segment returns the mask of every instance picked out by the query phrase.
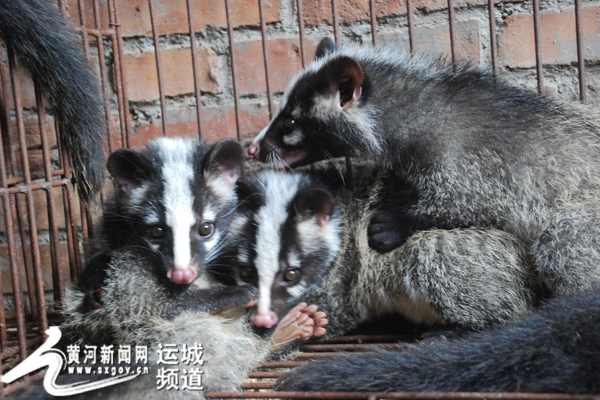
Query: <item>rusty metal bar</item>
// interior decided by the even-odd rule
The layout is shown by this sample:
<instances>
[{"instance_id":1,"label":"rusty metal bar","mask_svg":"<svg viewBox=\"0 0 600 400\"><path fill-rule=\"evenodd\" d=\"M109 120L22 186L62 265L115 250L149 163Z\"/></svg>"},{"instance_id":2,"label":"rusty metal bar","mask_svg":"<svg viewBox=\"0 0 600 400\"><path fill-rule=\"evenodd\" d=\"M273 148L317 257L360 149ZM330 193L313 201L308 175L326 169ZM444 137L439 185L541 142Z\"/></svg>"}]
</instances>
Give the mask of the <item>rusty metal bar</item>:
<instances>
[{"instance_id":1,"label":"rusty metal bar","mask_svg":"<svg viewBox=\"0 0 600 400\"><path fill-rule=\"evenodd\" d=\"M230 0L225 0L226 15L227 21L227 25L231 57L232 75L235 108L235 112L237 133L237 137L238 141L241 141L241 122L239 102L239 96L237 84L237 75L235 55L233 32L233 26L230 5Z\"/></svg>"},{"instance_id":2,"label":"rusty metal bar","mask_svg":"<svg viewBox=\"0 0 600 400\"><path fill-rule=\"evenodd\" d=\"M187 11L188 15L188 21L190 40L190 44L193 70L195 93L198 130L199 139L202 140L203 134L201 104L201 93L199 73L198 71L196 42L193 15L193 10L191 0L186 0Z\"/></svg>"},{"instance_id":3,"label":"rusty metal bar","mask_svg":"<svg viewBox=\"0 0 600 400\"><path fill-rule=\"evenodd\" d=\"M110 102L108 87L108 78L106 68L106 61L104 47L103 35L101 34L97 36L97 41L99 60L99 64L101 84L103 90L105 114L106 121L108 152L112 153L114 147L112 142L113 122L111 117ZM97 29L100 30L101 26L101 20L99 4L99 0L93 0L94 22Z\"/></svg>"},{"instance_id":4,"label":"rusty metal bar","mask_svg":"<svg viewBox=\"0 0 600 400\"><path fill-rule=\"evenodd\" d=\"M303 6L303 0L297 0L298 21L299 29L300 52L301 56L302 65L303 69L306 65L306 54L304 40L304 29Z\"/></svg>"},{"instance_id":5,"label":"rusty metal bar","mask_svg":"<svg viewBox=\"0 0 600 400\"><path fill-rule=\"evenodd\" d=\"M40 91L36 86L36 101L38 112L38 118L42 148L45 175L46 181L50 185L45 185L44 189L46 193L48 220L50 236L50 251L53 284L54 300L64 304L63 300L64 286L64 277L60 268L60 241L57 222L56 221L56 209L54 195L52 189L51 159L49 151L49 146L45 123L46 125L45 114L45 105Z\"/></svg>"},{"instance_id":6,"label":"rusty metal bar","mask_svg":"<svg viewBox=\"0 0 600 400\"><path fill-rule=\"evenodd\" d=\"M456 67L455 63L457 62L456 49L456 41L457 43L456 36L455 15L454 4L454 0L448 0L448 10L449 30L450 38L451 56L454 69Z\"/></svg>"},{"instance_id":7,"label":"rusty metal bar","mask_svg":"<svg viewBox=\"0 0 600 400\"><path fill-rule=\"evenodd\" d=\"M244 390L258 390L273 389L274 387L274 383L258 382L253 382L249 383L244 383L241 385L241 389Z\"/></svg>"},{"instance_id":8,"label":"rusty metal bar","mask_svg":"<svg viewBox=\"0 0 600 400\"><path fill-rule=\"evenodd\" d=\"M377 22L376 9L375 0L370 0L369 4L370 4L371 25L372 35L372 42L375 47L378 43L377 26Z\"/></svg>"},{"instance_id":9,"label":"rusty metal bar","mask_svg":"<svg viewBox=\"0 0 600 400\"><path fill-rule=\"evenodd\" d=\"M339 29L339 24L338 7L337 0L331 0L332 8L333 25L334 31L334 38L337 45L341 45L341 41Z\"/></svg>"},{"instance_id":10,"label":"rusty metal bar","mask_svg":"<svg viewBox=\"0 0 600 400\"><path fill-rule=\"evenodd\" d=\"M0 80L0 92L2 95L2 104L0 104L0 108L4 118L0 118L2 132L8 135L9 116L8 105L8 96L2 73ZM0 290L0 350L4 351L7 347L8 340L6 326L6 318L4 304L4 293ZM0 183L3 189L7 187L7 180L6 161L3 140L0 140ZM14 250L11 248L11 244L13 232L12 227L12 219L4 217L4 225L9 244L9 259L12 263ZM10 199L6 196L2 196L4 215L8 217L10 208ZM2 274L0 270L0 288L3 281Z\"/></svg>"},{"instance_id":11,"label":"rusty metal bar","mask_svg":"<svg viewBox=\"0 0 600 400\"><path fill-rule=\"evenodd\" d=\"M540 26L540 19L539 0L533 0L533 9L534 31L535 44L536 62L536 66L538 89L538 93L543 94L544 87L543 84L542 54L541 51Z\"/></svg>"},{"instance_id":12,"label":"rusty metal bar","mask_svg":"<svg viewBox=\"0 0 600 400\"><path fill-rule=\"evenodd\" d=\"M248 374L248 378L253 379L273 378L277 378L281 376L285 372L276 371L278 372L251 372Z\"/></svg>"},{"instance_id":13,"label":"rusty metal bar","mask_svg":"<svg viewBox=\"0 0 600 400\"><path fill-rule=\"evenodd\" d=\"M494 0L488 0L489 23L490 31L490 42L492 63L492 67L495 78L498 76L497 46L496 30L495 9L495 4Z\"/></svg>"},{"instance_id":14,"label":"rusty metal bar","mask_svg":"<svg viewBox=\"0 0 600 400\"><path fill-rule=\"evenodd\" d=\"M50 187L54 187L63 186L71 182L66 178L61 180L52 180L51 182L37 183L33 183L30 185L21 185L5 188L0 188L0 196L11 195L25 193L30 187L32 191L39 190L45 190Z\"/></svg>"},{"instance_id":15,"label":"rusty metal bar","mask_svg":"<svg viewBox=\"0 0 600 400\"><path fill-rule=\"evenodd\" d=\"M269 120L273 117L274 108L270 74L269 65L269 61L267 41L267 36L265 19L264 14L264 0L258 0L259 12L261 29L263 50L264 61L265 69L265 75L267 92L269 112Z\"/></svg>"},{"instance_id":16,"label":"rusty metal bar","mask_svg":"<svg viewBox=\"0 0 600 400\"><path fill-rule=\"evenodd\" d=\"M585 61L583 44L584 40L581 21L581 0L575 0L575 12L576 34L577 47L578 69L579 83L580 99L582 103L587 103L586 88Z\"/></svg>"},{"instance_id":17,"label":"rusty metal bar","mask_svg":"<svg viewBox=\"0 0 600 400\"><path fill-rule=\"evenodd\" d=\"M8 179L7 180L7 185L10 186L21 184L25 182L23 177L12 177ZM46 173L39 173L33 174L32 172L31 177L32 181L39 179L44 179L46 175L44 174ZM64 174L64 170L62 169L56 169L58 170L53 170L51 171L51 175L52 177L65 175ZM50 146L50 149L56 149L56 146ZM28 150L32 149L31 145L28 149Z\"/></svg>"},{"instance_id":18,"label":"rusty metal bar","mask_svg":"<svg viewBox=\"0 0 600 400\"><path fill-rule=\"evenodd\" d=\"M163 136L166 137L168 136L167 119L167 114L165 94L164 84L162 72L162 67L160 55L160 48L159 37L156 22L155 10L154 9L153 0L148 0L149 9L154 43L155 51L155 57L156 61L157 71L161 109L162 120Z\"/></svg>"},{"instance_id":19,"label":"rusty metal bar","mask_svg":"<svg viewBox=\"0 0 600 400\"><path fill-rule=\"evenodd\" d=\"M130 147L131 143L131 128L130 114L128 108L127 88L124 67L122 62L123 58L123 50L122 37L120 31L120 25L118 15L118 10L115 4L115 0L108 0L108 4L109 24L115 29L115 34L113 38L112 36L114 67L117 93L119 113L122 142L124 147Z\"/></svg>"},{"instance_id":20,"label":"rusty metal bar","mask_svg":"<svg viewBox=\"0 0 600 400\"><path fill-rule=\"evenodd\" d=\"M68 155L65 148L61 146L60 135L57 135L57 141L61 150L61 159L65 173L66 178L63 187L63 201L65 212L65 222L67 233L69 250L71 273L71 279L74 281L79 278L82 268L81 255L79 249L79 245L77 223L77 218L75 212L73 193L73 188L70 180L71 172Z\"/></svg>"},{"instance_id":21,"label":"rusty metal bar","mask_svg":"<svg viewBox=\"0 0 600 400\"><path fill-rule=\"evenodd\" d=\"M279 362L264 362L259 364L258 368L291 368L296 367L301 365L305 365L309 363L309 361L301 361L303 362L295 361L281 361Z\"/></svg>"},{"instance_id":22,"label":"rusty metal bar","mask_svg":"<svg viewBox=\"0 0 600 400\"><path fill-rule=\"evenodd\" d=\"M412 4L412 0L406 0L407 13L408 27L409 42L410 52L413 53L416 51L415 46L415 37L414 30L415 32L414 21L414 13Z\"/></svg>"},{"instance_id":23,"label":"rusty metal bar","mask_svg":"<svg viewBox=\"0 0 600 400\"><path fill-rule=\"evenodd\" d=\"M78 0L78 5L80 21L81 23L80 30L83 42L85 54L89 57L90 53L89 45L89 41L87 31L87 27L84 2L83 0Z\"/></svg>"},{"instance_id":24,"label":"rusty metal bar","mask_svg":"<svg viewBox=\"0 0 600 400\"><path fill-rule=\"evenodd\" d=\"M29 229L29 233L35 285L35 290L29 285L29 296L31 301L33 301L32 288L38 301L31 305L32 312L37 305L38 312L33 314L38 318L38 326L45 331L47 327L47 318L45 310L45 303L44 292L37 226L31 187L31 179L26 140L23 110L21 102L21 90L18 63L15 55L10 47L8 50L10 68L17 125L17 129L19 138L23 170L23 174L25 182ZM25 246L25 236L22 239L22 245ZM25 330L18 335L25 335Z\"/></svg>"}]
</instances>

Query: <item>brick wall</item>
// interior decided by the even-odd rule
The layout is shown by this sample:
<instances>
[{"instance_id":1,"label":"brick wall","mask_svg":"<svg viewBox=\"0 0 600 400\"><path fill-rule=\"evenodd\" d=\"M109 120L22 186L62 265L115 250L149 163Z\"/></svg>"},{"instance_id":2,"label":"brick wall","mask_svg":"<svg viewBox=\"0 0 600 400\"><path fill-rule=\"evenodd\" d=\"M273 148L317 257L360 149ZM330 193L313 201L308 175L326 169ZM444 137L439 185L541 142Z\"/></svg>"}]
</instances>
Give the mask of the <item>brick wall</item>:
<instances>
[{"instance_id":1,"label":"brick wall","mask_svg":"<svg viewBox=\"0 0 600 400\"><path fill-rule=\"evenodd\" d=\"M224 1L192 0L199 59L200 87L202 91L202 121L205 139L212 140L236 136L231 66ZM148 138L163 134L154 48L147 0L120 0L120 12L124 44L128 95L133 116L133 145L142 145ZM156 22L158 28L167 108L168 135L194 135L198 131L186 5L185 0L155 0ZM245 138L255 135L269 120L266 91L265 72L257 1L231 0L234 28L234 52L237 64L237 79L241 108L241 135ZM577 76L574 7L572 1L541 0L541 43L546 94L566 100L577 100L579 92ZM532 7L531 1L496 1L495 14L500 75L520 86L536 90L536 81ZM295 0L270 0L264 2L271 84L276 103L290 78L302 68ZM456 0L457 54L460 59L468 59L479 65L491 66L489 22L486 0ZM449 54L447 3L443 0L413 0L416 52ZM584 1L582 11L588 102L594 104L599 102L598 93L600 77L597 65L600 58L600 1ZM409 49L405 0L376 0L375 4L378 21L379 42L403 49ZM369 0L339 0L338 4L342 44L354 42L371 43ZM304 14L307 60L311 60L316 45L323 36L333 37L331 1L304 0ZM78 10L73 3L71 9Z\"/></svg>"}]
</instances>

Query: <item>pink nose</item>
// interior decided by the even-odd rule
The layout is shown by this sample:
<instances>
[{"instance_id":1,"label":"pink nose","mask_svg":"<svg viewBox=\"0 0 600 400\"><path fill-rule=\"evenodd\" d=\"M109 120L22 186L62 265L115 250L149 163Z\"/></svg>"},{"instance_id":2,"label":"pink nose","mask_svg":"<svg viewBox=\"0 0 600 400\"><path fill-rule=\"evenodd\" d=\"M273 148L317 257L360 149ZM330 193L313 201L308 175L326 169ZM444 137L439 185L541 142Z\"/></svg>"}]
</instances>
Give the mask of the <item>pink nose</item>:
<instances>
[{"instance_id":1,"label":"pink nose","mask_svg":"<svg viewBox=\"0 0 600 400\"><path fill-rule=\"evenodd\" d=\"M197 274L194 268L187 268L183 270L172 268L168 270L167 275L168 279L177 284L190 284L197 278Z\"/></svg>"},{"instance_id":2,"label":"pink nose","mask_svg":"<svg viewBox=\"0 0 600 400\"><path fill-rule=\"evenodd\" d=\"M268 329L271 328L277 324L278 320L277 316L274 312L270 311L266 314L262 314L255 310L253 310L250 316L250 320L255 326L259 327L263 327Z\"/></svg>"},{"instance_id":3,"label":"pink nose","mask_svg":"<svg viewBox=\"0 0 600 400\"><path fill-rule=\"evenodd\" d=\"M257 157L258 155L259 148L258 145L252 144L248 147L247 153L248 152L249 157Z\"/></svg>"}]
</instances>

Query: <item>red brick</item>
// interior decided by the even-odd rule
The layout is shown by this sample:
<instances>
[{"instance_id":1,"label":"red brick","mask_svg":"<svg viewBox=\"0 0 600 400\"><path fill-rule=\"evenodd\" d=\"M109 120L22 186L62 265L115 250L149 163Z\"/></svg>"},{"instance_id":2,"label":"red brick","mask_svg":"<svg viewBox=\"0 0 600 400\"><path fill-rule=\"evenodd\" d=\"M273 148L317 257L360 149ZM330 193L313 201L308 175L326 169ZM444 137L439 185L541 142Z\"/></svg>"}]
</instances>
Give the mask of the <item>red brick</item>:
<instances>
[{"instance_id":1,"label":"red brick","mask_svg":"<svg viewBox=\"0 0 600 400\"><path fill-rule=\"evenodd\" d=\"M415 53L435 55L436 54L446 54L448 60L451 60L450 47L450 37L448 23L434 27L419 27L415 32ZM465 21L460 21L456 23L457 37L457 47L456 51L458 60L469 60L477 64L480 62L480 49L479 20L475 19ZM408 31L407 28L402 28L399 33L380 35L381 42L391 44L398 48L408 51L409 47Z\"/></svg>"},{"instance_id":2,"label":"red brick","mask_svg":"<svg viewBox=\"0 0 600 400\"><path fill-rule=\"evenodd\" d=\"M202 107L203 139L210 142L215 142L227 137L237 138L235 111L233 105ZM168 113L168 136L173 137L178 136L199 137L198 126L195 109L170 109ZM242 103L240 116L241 124L241 133L243 138L255 136L269 121L268 108L257 103ZM133 135L132 142L132 147L142 147L151 139L163 136L161 120L151 124L143 122Z\"/></svg>"},{"instance_id":3,"label":"red brick","mask_svg":"<svg viewBox=\"0 0 600 400\"><path fill-rule=\"evenodd\" d=\"M125 55L123 60L126 74L129 101L149 100L159 98L158 77L154 53L142 53L142 56ZM165 92L165 96L174 96L194 92L194 83L191 49L168 49L160 52ZM218 57L212 49L198 49L197 57L201 91L216 93L222 92L216 78L218 71Z\"/></svg>"},{"instance_id":4,"label":"red brick","mask_svg":"<svg viewBox=\"0 0 600 400\"><path fill-rule=\"evenodd\" d=\"M120 22L122 26L121 31L124 36L152 36L152 28L149 9L147 0L120 0L118 9ZM186 0L153 0L157 27L159 35L189 32L188 19ZM227 27L227 22L224 1L204 0L192 0L192 7L194 18L194 29L198 31L205 30L211 27ZM258 0L231 0L231 16L234 27L241 26L254 26L259 25ZM264 2L265 19L267 23L277 22L281 20L281 0L269 0ZM91 28L95 28L92 0L85 0L84 4L86 19L86 25ZM70 15L76 23L80 24L79 11L76 0L68 0ZM106 3L100 5L101 27L108 30L108 13Z\"/></svg>"},{"instance_id":5,"label":"red brick","mask_svg":"<svg viewBox=\"0 0 600 400\"><path fill-rule=\"evenodd\" d=\"M246 42L239 42L234 44L235 49L237 78L239 91L245 93L266 92L266 79L262 44L261 40ZM298 39L276 39L267 41L272 92L280 92L284 91L292 77L302 69L302 62L300 52L300 43ZM315 50L321 38L305 38L306 60L308 64L313 60Z\"/></svg>"},{"instance_id":6,"label":"red brick","mask_svg":"<svg viewBox=\"0 0 600 400\"><path fill-rule=\"evenodd\" d=\"M370 8L368 0L346 0L338 2L338 12L341 21L350 22L370 19ZM332 6L330 0L306 0L304 3L304 20L307 25L316 25L324 21L332 20ZM376 0L375 4L376 10L376 15L378 18L391 15L404 14L407 12L405 0ZM414 0L413 4L414 10L429 12L439 10L447 9L447 0ZM487 0L457 0L454 7L481 5L487 4Z\"/></svg>"},{"instance_id":7,"label":"red brick","mask_svg":"<svg viewBox=\"0 0 600 400\"><path fill-rule=\"evenodd\" d=\"M577 61L574 9L568 9L561 12L556 10L541 11L540 31L542 58L543 64L569 64ZM499 36L499 59L502 66L525 68L536 66L533 16L529 14L513 14L506 21L506 25ZM600 57L600 7L596 6L582 7L581 19L584 42L585 60L590 61L597 61Z\"/></svg>"}]
</instances>

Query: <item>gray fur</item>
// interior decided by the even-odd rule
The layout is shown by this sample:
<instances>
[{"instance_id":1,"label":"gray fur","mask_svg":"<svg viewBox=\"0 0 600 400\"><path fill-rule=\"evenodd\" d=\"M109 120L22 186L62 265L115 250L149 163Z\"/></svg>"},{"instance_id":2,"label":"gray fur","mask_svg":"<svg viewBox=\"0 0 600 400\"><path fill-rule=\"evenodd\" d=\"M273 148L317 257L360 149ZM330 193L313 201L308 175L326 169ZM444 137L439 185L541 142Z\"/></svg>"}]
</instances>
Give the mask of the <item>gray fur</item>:
<instances>
[{"instance_id":1,"label":"gray fur","mask_svg":"<svg viewBox=\"0 0 600 400\"><path fill-rule=\"evenodd\" d=\"M305 254L299 269L302 278L296 292L285 286L287 293L280 290L281 281L276 278L271 288L273 309L280 315L290 307L301 301L318 305L319 309L327 313L329 335L341 334L368 320L388 312L400 313L417 322L428 324L451 324L470 329L481 329L519 319L534 307L538 299L536 280L528 261L525 246L515 236L498 230L478 228L422 231L414 235L402 246L383 255L368 246L367 226L373 213L373 206L387 189L382 180L386 175L363 173L355 176L352 189L338 187L329 221L321 228L314 224L311 231L306 233L322 245L310 252L304 246L299 226L312 219L296 217L293 210L297 207L293 198L288 207L290 215L280 228L282 238L294 238L294 243L283 242L276 262L280 275L288 265L286 254L290 249L299 254ZM295 175L279 173L289 177L290 189L317 187L336 188L310 175ZM328 235L337 235L341 241L338 247L323 245L332 241ZM273 179L273 172L256 176L257 181ZM260 287L259 308L266 288ZM257 263L255 267L259 270L270 266ZM262 207L271 207L267 199ZM258 187L265 187L269 182L262 182Z\"/></svg>"},{"instance_id":2,"label":"gray fur","mask_svg":"<svg viewBox=\"0 0 600 400\"><path fill-rule=\"evenodd\" d=\"M64 313L66 319L60 330L68 333L67 343L108 344L144 344L149 346L149 354L154 353L159 343L172 343L192 345L197 342L205 346L203 383L207 391L228 391L237 390L249 371L265 356L270 343L253 334L245 318L232 318L200 312L185 311L173 319L161 317L165 307L172 301L172 296L165 286L158 283L155 277L147 272L146 260L133 252L116 253L111 264L105 288L104 306L95 310L86 312L81 309L83 293L72 290L68 292ZM134 380L130 391L118 392L124 398L143 389L137 398L177 398L185 394L155 390L155 375L147 379L140 378L140 385ZM188 392L188 396L202 396Z\"/></svg>"},{"instance_id":3,"label":"gray fur","mask_svg":"<svg viewBox=\"0 0 600 400\"><path fill-rule=\"evenodd\" d=\"M598 201L600 194L600 116L597 110L578 104L566 104L513 87L485 71L464 66L451 66L435 60L407 56L391 49L349 46L327 54L306 68L290 85L275 117L253 142L252 153L263 161L289 159L292 167L331 156L351 155L390 168L415 188L419 199L398 218L416 220L417 230L473 227L502 230L516 236L525 246L541 280L554 295L565 295L598 285L600 279L600 217ZM338 102L348 80L343 79L349 65L358 65L362 75L362 96L343 109ZM294 135L302 134L303 142L290 147L281 140L291 132L285 130L283 120L294 117ZM301 162L297 160L299 150L308 154Z\"/></svg>"}]
</instances>

